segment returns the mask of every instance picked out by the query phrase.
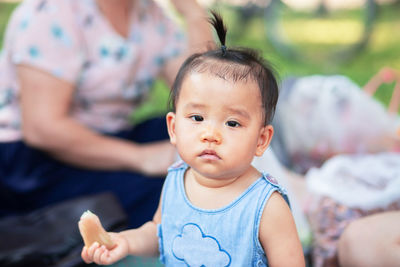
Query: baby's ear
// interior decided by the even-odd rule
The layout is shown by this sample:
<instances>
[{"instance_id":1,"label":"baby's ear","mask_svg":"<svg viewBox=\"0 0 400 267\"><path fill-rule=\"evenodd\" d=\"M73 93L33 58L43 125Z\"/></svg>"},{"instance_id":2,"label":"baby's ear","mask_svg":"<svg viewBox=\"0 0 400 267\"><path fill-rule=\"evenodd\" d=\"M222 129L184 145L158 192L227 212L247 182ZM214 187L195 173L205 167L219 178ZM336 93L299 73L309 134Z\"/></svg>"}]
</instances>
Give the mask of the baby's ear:
<instances>
[{"instance_id":1,"label":"baby's ear","mask_svg":"<svg viewBox=\"0 0 400 267\"><path fill-rule=\"evenodd\" d=\"M267 125L263 127L260 130L257 146L255 156L259 156L258 157L262 156L265 151L268 147L272 139L272 138L274 131L273 126L271 125Z\"/></svg>"},{"instance_id":2,"label":"baby's ear","mask_svg":"<svg viewBox=\"0 0 400 267\"><path fill-rule=\"evenodd\" d=\"M171 144L175 145L176 143L175 125L175 113L171 112L169 112L166 116L167 125L168 129L168 132L170 139Z\"/></svg>"}]
</instances>

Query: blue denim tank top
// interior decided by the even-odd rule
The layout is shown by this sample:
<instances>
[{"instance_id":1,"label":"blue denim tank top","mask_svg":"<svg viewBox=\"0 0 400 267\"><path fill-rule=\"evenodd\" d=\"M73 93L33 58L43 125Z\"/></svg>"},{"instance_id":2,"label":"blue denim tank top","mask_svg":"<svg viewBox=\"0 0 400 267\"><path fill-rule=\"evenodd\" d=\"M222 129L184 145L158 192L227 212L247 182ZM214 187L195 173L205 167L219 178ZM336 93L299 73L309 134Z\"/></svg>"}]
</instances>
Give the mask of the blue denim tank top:
<instances>
[{"instance_id":1,"label":"blue denim tank top","mask_svg":"<svg viewBox=\"0 0 400 267\"><path fill-rule=\"evenodd\" d=\"M164 184L162 202L162 222L158 226L158 231L160 255L160 260L167 266L204 266L208 267L227 266L268 266L267 259L258 237L260 220L266 203L273 192L278 190L289 204L285 189L279 186L274 178L265 173L242 193L238 198L223 208L212 210L201 209L192 205L186 195L184 187L184 175L189 165L183 162L178 162L169 168L167 177Z\"/></svg>"}]
</instances>

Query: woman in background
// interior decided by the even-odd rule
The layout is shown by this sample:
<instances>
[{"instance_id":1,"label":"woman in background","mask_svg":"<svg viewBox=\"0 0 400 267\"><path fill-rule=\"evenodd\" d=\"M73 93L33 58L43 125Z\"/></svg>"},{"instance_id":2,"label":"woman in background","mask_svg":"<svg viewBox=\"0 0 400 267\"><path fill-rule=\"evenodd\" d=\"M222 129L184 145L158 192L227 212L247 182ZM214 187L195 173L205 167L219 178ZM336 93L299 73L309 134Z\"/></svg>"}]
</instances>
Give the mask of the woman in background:
<instances>
[{"instance_id":1,"label":"woman in background","mask_svg":"<svg viewBox=\"0 0 400 267\"><path fill-rule=\"evenodd\" d=\"M151 218L157 206L163 179L168 167L174 160L176 150L168 143L165 119L154 119L132 127L128 120L129 115L142 103L155 79L161 76L170 86L181 63L187 54L204 49L212 38L205 13L195 0L172 0L173 5L182 16L188 29L186 37L182 30L168 18L157 4L150 0L58 0L54 1L38 0L28 0L21 3L14 12L9 22L0 61L0 216L22 213L71 198L111 190L118 198L129 215L131 227L138 226Z\"/></svg>"}]
</instances>

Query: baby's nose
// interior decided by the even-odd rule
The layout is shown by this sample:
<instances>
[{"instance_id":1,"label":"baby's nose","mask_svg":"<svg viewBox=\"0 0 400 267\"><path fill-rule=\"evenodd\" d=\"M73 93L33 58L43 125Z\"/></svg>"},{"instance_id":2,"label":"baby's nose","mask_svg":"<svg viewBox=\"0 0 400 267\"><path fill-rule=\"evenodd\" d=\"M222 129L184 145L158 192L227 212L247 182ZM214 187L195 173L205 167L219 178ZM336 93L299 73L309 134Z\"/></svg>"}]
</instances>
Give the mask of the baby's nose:
<instances>
[{"instance_id":1,"label":"baby's nose","mask_svg":"<svg viewBox=\"0 0 400 267\"><path fill-rule=\"evenodd\" d=\"M220 132L216 127L212 126L206 126L201 136L201 141L206 142L212 142L218 144L220 144L222 140L222 137Z\"/></svg>"}]
</instances>

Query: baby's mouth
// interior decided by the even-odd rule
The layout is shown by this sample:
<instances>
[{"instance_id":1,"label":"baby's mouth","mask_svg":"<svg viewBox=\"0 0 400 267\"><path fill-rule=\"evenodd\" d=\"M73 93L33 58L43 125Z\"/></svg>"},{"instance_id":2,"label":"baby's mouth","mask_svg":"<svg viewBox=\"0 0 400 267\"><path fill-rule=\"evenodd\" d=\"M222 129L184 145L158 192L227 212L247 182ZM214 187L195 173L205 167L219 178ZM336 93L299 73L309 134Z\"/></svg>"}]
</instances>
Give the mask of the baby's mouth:
<instances>
[{"instance_id":1,"label":"baby's mouth","mask_svg":"<svg viewBox=\"0 0 400 267\"><path fill-rule=\"evenodd\" d=\"M199 156L204 159L211 160L219 160L221 159L217 153L213 150L210 150L209 149L202 151L202 152Z\"/></svg>"}]
</instances>

